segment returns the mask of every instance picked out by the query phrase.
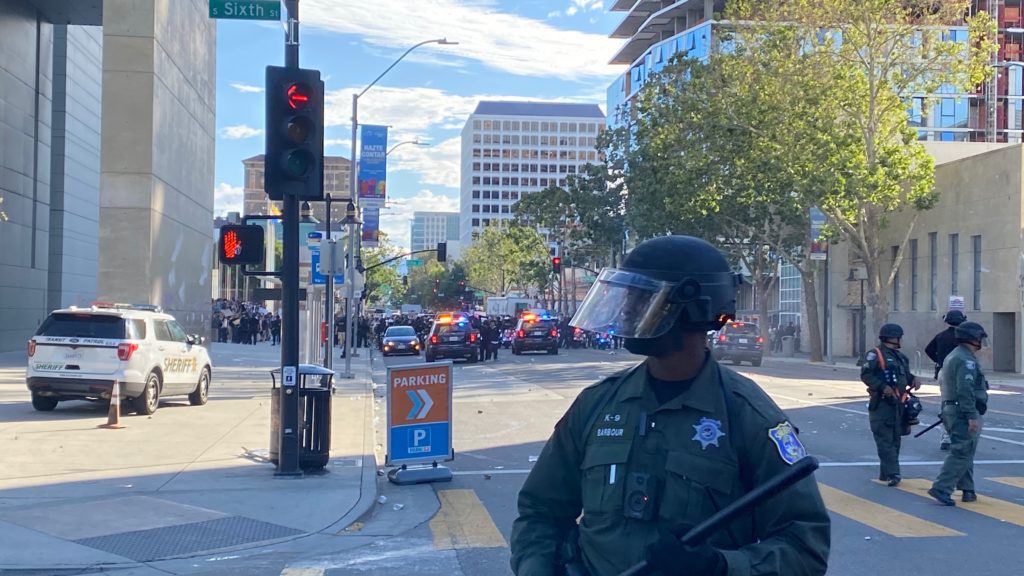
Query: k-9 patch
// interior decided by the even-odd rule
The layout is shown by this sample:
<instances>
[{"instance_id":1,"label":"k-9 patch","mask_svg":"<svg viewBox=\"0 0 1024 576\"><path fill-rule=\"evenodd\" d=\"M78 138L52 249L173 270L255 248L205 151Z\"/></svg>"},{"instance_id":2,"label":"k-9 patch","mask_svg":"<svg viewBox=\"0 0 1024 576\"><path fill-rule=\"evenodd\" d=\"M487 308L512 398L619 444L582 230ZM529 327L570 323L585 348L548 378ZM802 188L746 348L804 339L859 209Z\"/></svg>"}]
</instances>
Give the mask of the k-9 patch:
<instances>
[{"instance_id":1,"label":"k-9 patch","mask_svg":"<svg viewBox=\"0 0 1024 576\"><path fill-rule=\"evenodd\" d=\"M776 446L783 461L791 465L803 458L807 454L805 449L800 442L792 425L788 421L782 423L768 431L769 436Z\"/></svg>"}]
</instances>

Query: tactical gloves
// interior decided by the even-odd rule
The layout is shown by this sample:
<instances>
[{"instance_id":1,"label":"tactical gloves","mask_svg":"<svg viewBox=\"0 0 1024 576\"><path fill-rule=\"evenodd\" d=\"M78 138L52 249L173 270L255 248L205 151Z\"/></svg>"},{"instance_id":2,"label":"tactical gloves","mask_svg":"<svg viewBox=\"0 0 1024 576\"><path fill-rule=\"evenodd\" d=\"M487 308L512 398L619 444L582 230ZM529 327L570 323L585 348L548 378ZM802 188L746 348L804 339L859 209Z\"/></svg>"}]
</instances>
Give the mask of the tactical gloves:
<instances>
[{"instance_id":1,"label":"tactical gloves","mask_svg":"<svg viewBox=\"0 0 1024 576\"><path fill-rule=\"evenodd\" d=\"M727 563L721 552L706 543L695 546L685 546L676 535L664 528L659 528L659 539L647 547L645 555L647 563L661 574L668 576L725 576L727 569Z\"/></svg>"}]
</instances>

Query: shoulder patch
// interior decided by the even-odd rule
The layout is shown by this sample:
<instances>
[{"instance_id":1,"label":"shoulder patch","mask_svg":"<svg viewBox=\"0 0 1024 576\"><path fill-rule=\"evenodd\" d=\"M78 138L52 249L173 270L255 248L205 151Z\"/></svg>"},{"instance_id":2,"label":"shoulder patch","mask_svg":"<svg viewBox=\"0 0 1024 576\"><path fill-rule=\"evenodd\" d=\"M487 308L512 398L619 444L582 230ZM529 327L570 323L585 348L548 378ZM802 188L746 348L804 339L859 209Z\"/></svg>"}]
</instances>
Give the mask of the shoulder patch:
<instances>
[{"instance_id":1,"label":"shoulder patch","mask_svg":"<svg viewBox=\"0 0 1024 576\"><path fill-rule=\"evenodd\" d=\"M973 370L976 368L976 364L974 361L970 360L965 360L965 365L968 370Z\"/></svg>"},{"instance_id":2,"label":"shoulder patch","mask_svg":"<svg viewBox=\"0 0 1024 576\"><path fill-rule=\"evenodd\" d=\"M876 359L876 355L874 351L869 351L866 356L866 360L868 361L872 361Z\"/></svg>"},{"instance_id":3,"label":"shoulder patch","mask_svg":"<svg viewBox=\"0 0 1024 576\"><path fill-rule=\"evenodd\" d=\"M802 458L807 455L806 451L799 440L792 425L787 421L781 423L767 432L769 436L776 446L783 461L790 465L794 464Z\"/></svg>"}]
</instances>

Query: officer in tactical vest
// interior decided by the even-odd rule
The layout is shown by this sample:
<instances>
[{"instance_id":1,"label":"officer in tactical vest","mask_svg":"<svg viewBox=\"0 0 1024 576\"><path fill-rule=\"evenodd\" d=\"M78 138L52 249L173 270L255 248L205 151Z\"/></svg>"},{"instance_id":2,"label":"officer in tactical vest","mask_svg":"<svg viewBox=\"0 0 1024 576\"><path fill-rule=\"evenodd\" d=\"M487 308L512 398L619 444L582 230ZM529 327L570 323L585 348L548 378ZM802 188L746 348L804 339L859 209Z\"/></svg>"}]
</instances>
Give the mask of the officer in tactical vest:
<instances>
[{"instance_id":1,"label":"officer in tactical vest","mask_svg":"<svg viewBox=\"0 0 1024 576\"><path fill-rule=\"evenodd\" d=\"M927 493L946 507L956 505L951 496L955 489L962 490L962 502L973 502L977 500L973 479L973 463L982 426L982 416L987 412L988 394L988 384L981 371L975 354L987 343L987 335L980 324L973 322L965 322L956 327L955 334L958 345L945 359L939 378L942 402L941 417L944 427L950 436L951 446L938 477Z\"/></svg>"},{"instance_id":2,"label":"officer in tactical vest","mask_svg":"<svg viewBox=\"0 0 1024 576\"><path fill-rule=\"evenodd\" d=\"M887 486L897 486L901 480L899 457L904 426L902 416L903 402L909 390L917 390L921 385L910 371L908 358L899 350L903 329L897 324L887 323L879 329L880 346L867 352L864 363L861 368L861 379L868 388L870 399L868 407L870 427L875 441L880 463L880 480L887 482Z\"/></svg>"},{"instance_id":3,"label":"officer in tactical vest","mask_svg":"<svg viewBox=\"0 0 1024 576\"><path fill-rule=\"evenodd\" d=\"M949 326L934 337L925 348L925 354L935 363L935 378L937 379L945 358L957 345L954 332L956 327L968 319L962 311L956 310L950 310L944 315L943 320ZM949 449L949 435L943 430L940 440L940 450L944 451Z\"/></svg>"},{"instance_id":4,"label":"officer in tactical vest","mask_svg":"<svg viewBox=\"0 0 1024 576\"><path fill-rule=\"evenodd\" d=\"M813 476L804 479L697 546L684 546L677 537L801 459L806 453L789 419L754 382L720 365L707 353L705 332L719 328L735 315L735 288L739 281L720 252L705 241L688 236L666 236L643 242L626 257L620 269L604 269L571 323L586 331L623 335L627 351L647 357L645 362L584 389L558 423L518 496L518 516L511 535L511 566L517 576L551 576L564 573L615 576L644 559L658 574L716 576L739 574L755 576L808 576L825 574L830 546L830 521Z\"/></svg>"}]
</instances>

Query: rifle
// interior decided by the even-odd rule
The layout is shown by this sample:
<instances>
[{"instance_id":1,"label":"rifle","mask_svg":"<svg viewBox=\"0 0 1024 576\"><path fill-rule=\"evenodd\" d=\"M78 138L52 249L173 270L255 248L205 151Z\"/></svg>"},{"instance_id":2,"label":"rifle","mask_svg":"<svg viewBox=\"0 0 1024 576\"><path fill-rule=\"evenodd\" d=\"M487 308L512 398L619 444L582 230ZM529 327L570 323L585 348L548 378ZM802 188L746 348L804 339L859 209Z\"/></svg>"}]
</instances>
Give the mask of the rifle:
<instances>
[{"instance_id":1,"label":"rifle","mask_svg":"<svg viewBox=\"0 0 1024 576\"><path fill-rule=\"evenodd\" d=\"M692 529L681 538L681 542L686 545L692 545L702 542L731 521L813 473L819 466L817 459L812 456L805 456L783 472L744 495ZM645 561L641 561L619 576L640 576L651 573L652 567Z\"/></svg>"},{"instance_id":2,"label":"rifle","mask_svg":"<svg viewBox=\"0 0 1024 576\"><path fill-rule=\"evenodd\" d=\"M919 437L926 433L935 428L942 423L941 417L939 420L914 435L915 438Z\"/></svg>"}]
</instances>

